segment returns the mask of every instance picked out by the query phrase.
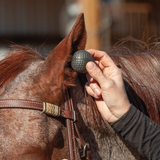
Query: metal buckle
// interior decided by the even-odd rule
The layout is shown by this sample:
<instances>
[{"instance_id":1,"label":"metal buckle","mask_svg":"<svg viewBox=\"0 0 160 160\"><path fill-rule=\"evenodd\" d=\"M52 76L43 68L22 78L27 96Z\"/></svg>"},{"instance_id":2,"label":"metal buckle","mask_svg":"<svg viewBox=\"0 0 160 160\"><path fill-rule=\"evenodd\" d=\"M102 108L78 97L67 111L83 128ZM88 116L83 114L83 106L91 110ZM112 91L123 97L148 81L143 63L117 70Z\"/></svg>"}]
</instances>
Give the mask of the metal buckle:
<instances>
[{"instance_id":1,"label":"metal buckle","mask_svg":"<svg viewBox=\"0 0 160 160\"><path fill-rule=\"evenodd\" d=\"M76 113L77 112L73 111L74 118L73 122L76 122L77 121L76 117Z\"/></svg>"},{"instance_id":2,"label":"metal buckle","mask_svg":"<svg viewBox=\"0 0 160 160\"><path fill-rule=\"evenodd\" d=\"M59 117L60 115L60 107L56 105L49 103L43 102L43 112L46 114L53 116Z\"/></svg>"},{"instance_id":3,"label":"metal buckle","mask_svg":"<svg viewBox=\"0 0 160 160\"><path fill-rule=\"evenodd\" d=\"M86 143L83 149L81 157L83 158L86 157L86 152L87 148L91 148L90 147L88 143Z\"/></svg>"}]
</instances>

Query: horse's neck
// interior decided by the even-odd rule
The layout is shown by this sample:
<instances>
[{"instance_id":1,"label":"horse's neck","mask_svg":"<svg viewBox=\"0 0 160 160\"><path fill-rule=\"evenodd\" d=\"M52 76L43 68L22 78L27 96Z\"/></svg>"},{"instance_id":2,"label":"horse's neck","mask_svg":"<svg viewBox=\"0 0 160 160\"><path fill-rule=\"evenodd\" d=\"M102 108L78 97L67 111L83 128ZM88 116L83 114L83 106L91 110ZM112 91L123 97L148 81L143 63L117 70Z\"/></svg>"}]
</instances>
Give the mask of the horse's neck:
<instances>
[{"instance_id":1,"label":"horse's neck","mask_svg":"<svg viewBox=\"0 0 160 160\"><path fill-rule=\"evenodd\" d=\"M76 105L76 109L79 114L77 125L81 134L85 141L91 145L92 155L94 158L95 159L106 159L105 154L106 153L108 153L107 149L109 149L107 145L108 145L108 142L106 140L108 136L108 130L107 123L101 119L104 122L100 122L98 125L98 121L99 120L95 119L99 117L96 115L100 113L94 113L93 106L91 106L85 103L89 100L85 97L81 84L73 88L73 93L74 97L72 97L75 105ZM99 150L103 145L103 148L106 148L106 152L101 152L103 151ZM104 142L106 142L106 144L104 147ZM101 123L101 127L100 125Z\"/></svg>"},{"instance_id":2,"label":"horse's neck","mask_svg":"<svg viewBox=\"0 0 160 160\"><path fill-rule=\"evenodd\" d=\"M102 159L109 160L118 159L129 160L127 159L134 160L138 157L140 159L141 159L137 152L119 137L107 122L101 117L100 116L98 111L94 110L94 106L84 104L86 103L84 93L81 85L79 85L74 88L73 89L73 93L74 97L73 99L76 105L77 111L79 114L79 120L77 123L77 125L81 134L85 141L89 143L91 147L92 155L92 156L95 160ZM137 157L134 156L137 155Z\"/></svg>"}]
</instances>

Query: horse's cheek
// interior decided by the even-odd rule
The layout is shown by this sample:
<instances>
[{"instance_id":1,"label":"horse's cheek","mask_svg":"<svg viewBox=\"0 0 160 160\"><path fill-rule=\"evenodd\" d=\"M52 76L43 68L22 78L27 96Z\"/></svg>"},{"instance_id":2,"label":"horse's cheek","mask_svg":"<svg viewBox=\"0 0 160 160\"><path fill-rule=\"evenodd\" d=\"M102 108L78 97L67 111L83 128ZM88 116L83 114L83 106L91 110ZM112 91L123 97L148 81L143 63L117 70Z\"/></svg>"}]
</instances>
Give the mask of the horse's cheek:
<instances>
[{"instance_id":1,"label":"horse's cheek","mask_svg":"<svg viewBox=\"0 0 160 160\"><path fill-rule=\"evenodd\" d=\"M63 145L63 141L61 130L60 132L61 124L56 122L54 121L56 120L48 120L48 118L44 113L31 111L32 110L11 110L7 109L9 110L1 110L0 113L0 138L2 141L0 147L0 159L8 159L12 158L23 159L23 160L28 159L46 159L46 160L50 159L53 154L54 148L60 148L63 146L59 146L59 144Z\"/></svg>"}]
</instances>

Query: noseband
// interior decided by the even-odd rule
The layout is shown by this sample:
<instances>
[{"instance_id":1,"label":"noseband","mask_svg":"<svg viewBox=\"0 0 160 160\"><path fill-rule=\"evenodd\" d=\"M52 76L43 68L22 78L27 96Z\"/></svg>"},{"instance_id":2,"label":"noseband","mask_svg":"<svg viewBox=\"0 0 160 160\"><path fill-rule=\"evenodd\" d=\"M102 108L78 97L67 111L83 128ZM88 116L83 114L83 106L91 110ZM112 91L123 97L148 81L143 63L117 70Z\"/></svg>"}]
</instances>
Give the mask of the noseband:
<instances>
[{"instance_id":1,"label":"noseband","mask_svg":"<svg viewBox=\"0 0 160 160\"><path fill-rule=\"evenodd\" d=\"M65 103L64 101L65 110L62 110L60 107L53 104L44 102L40 102L24 100L0 100L0 109L7 109L14 108L23 109L27 109L38 110L43 112L48 115L55 117L62 117L66 119L66 123L68 136L68 142L69 150L70 160L77 160L77 155L75 139L75 130L80 140L82 148L82 152L80 154L82 159L83 158L84 158L88 160L92 160L90 151L89 144L85 142L83 138L80 134L78 127L77 128L78 115L75 111L75 105L73 100L72 102L72 98L73 96L72 91L68 89L65 94Z\"/></svg>"}]
</instances>

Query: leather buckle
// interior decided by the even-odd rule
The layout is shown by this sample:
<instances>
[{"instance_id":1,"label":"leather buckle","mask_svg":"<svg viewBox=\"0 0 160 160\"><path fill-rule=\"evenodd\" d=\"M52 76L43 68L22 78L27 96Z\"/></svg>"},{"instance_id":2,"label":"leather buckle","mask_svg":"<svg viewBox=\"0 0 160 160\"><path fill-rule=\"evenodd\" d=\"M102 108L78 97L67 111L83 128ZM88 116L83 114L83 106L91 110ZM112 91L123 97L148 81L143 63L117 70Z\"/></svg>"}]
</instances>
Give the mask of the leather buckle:
<instances>
[{"instance_id":1,"label":"leather buckle","mask_svg":"<svg viewBox=\"0 0 160 160\"><path fill-rule=\"evenodd\" d=\"M91 148L90 147L88 143L87 142L84 146L82 151L80 152L82 153L81 158L85 158L86 157L86 153L87 149Z\"/></svg>"},{"instance_id":2,"label":"leather buckle","mask_svg":"<svg viewBox=\"0 0 160 160\"><path fill-rule=\"evenodd\" d=\"M59 117L60 115L60 107L56 105L49 103L43 102L43 112L46 114L53 116Z\"/></svg>"}]
</instances>

